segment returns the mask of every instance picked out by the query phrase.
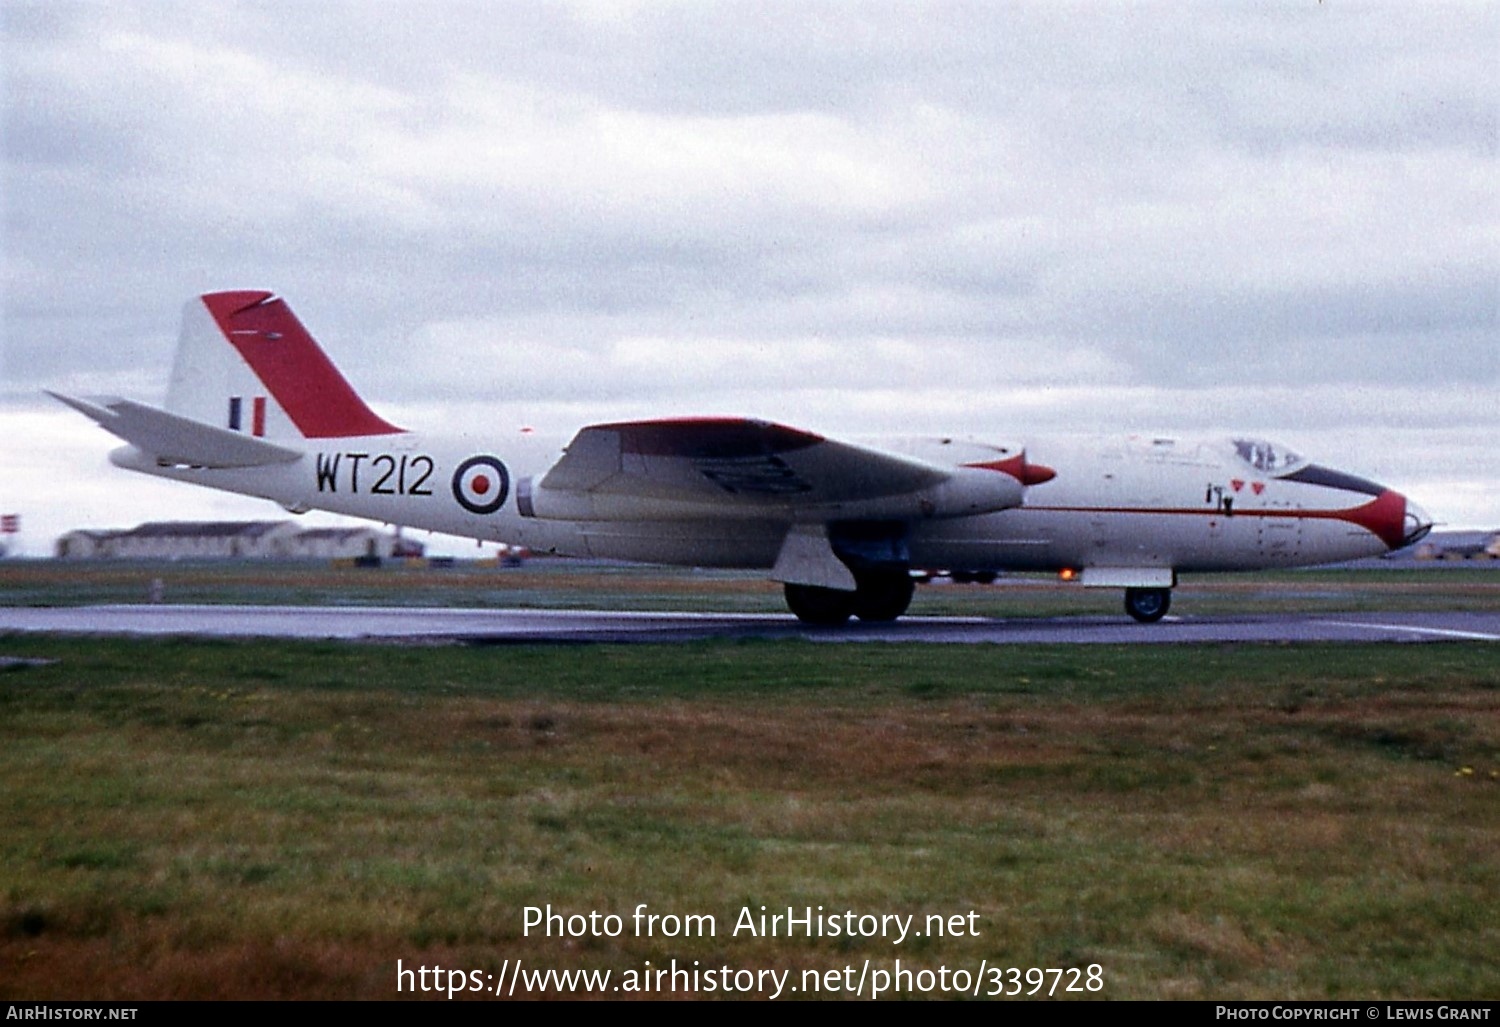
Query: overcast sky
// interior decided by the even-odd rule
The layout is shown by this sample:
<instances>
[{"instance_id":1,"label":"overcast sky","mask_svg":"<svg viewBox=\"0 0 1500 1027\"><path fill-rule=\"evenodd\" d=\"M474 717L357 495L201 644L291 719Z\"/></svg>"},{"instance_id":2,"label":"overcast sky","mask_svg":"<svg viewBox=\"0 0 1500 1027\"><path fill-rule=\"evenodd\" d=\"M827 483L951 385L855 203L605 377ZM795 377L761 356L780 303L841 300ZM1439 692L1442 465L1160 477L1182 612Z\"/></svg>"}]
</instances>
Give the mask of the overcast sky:
<instances>
[{"instance_id":1,"label":"overcast sky","mask_svg":"<svg viewBox=\"0 0 1500 1027\"><path fill-rule=\"evenodd\" d=\"M130 475L106 464L115 439L40 394L42 388L162 400L183 301L206 290L265 287L284 296L376 409L408 427L571 432L589 421L670 414L749 414L838 434L933 432L1022 438L1054 432L1251 431L1408 492L1450 527L1500 527L1500 5L1492 3L797 3L81 3L3 1L3 317L0 328L0 510L24 515L23 552L43 554L61 531L174 517L278 518L279 507Z\"/></svg>"}]
</instances>

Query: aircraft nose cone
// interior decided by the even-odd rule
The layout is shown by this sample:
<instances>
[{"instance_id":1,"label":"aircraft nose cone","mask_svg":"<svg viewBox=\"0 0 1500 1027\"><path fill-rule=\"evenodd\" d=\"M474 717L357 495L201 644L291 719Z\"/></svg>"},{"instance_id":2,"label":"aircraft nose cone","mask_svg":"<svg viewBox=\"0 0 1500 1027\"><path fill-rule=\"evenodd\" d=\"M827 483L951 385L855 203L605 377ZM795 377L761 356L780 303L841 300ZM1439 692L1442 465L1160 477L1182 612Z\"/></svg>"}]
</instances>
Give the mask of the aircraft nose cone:
<instances>
[{"instance_id":1,"label":"aircraft nose cone","mask_svg":"<svg viewBox=\"0 0 1500 1027\"><path fill-rule=\"evenodd\" d=\"M1403 529L1402 547L1413 545L1421 540L1431 531L1434 522L1424 509L1407 498L1405 502L1405 511Z\"/></svg>"}]
</instances>

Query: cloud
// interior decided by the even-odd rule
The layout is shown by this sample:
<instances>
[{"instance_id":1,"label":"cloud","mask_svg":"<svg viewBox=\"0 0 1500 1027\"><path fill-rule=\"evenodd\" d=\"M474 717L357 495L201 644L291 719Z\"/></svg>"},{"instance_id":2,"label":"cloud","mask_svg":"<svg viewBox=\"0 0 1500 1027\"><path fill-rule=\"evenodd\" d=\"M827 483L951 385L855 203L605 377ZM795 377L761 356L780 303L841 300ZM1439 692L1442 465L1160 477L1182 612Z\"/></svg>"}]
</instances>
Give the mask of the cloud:
<instances>
[{"instance_id":1,"label":"cloud","mask_svg":"<svg viewBox=\"0 0 1500 1027\"><path fill-rule=\"evenodd\" d=\"M567 429L617 412L750 412L875 433L918 423L942 431L1112 430L1133 423L1181 431L1244 423L1352 446L1351 466L1382 452L1368 441L1391 429L1413 453L1464 452L1466 470L1434 482L1494 481L1494 460L1466 436L1494 437L1500 304L1500 202L1494 188L1500 120L1500 8L1458 4L1410 9L1332 4L1202 10L1161 5L702 5L433 3L373 18L362 4L145 2L7 5L3 23L5 228L0 409L30 410L41 386L159 398L182 301L201 291L251 286L281 291L359 385L390 406L420 412L508 410Z\"/></svg>"}]
</instances>

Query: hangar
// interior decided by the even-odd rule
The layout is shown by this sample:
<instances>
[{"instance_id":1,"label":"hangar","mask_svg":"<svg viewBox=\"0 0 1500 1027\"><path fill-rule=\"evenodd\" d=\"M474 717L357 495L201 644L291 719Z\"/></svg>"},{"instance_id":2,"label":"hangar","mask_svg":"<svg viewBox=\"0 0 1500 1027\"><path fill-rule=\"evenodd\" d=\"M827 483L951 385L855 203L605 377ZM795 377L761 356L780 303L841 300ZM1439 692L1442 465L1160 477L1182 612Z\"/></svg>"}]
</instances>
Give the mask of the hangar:
<instances>
[{"instance_id":1,"label":"hangar","mask_svg":"<svg viewBox=\"0 0 1500 1027\"><path fill-rule=\"evenodd\" d=\"M207 559L343 559L368 557L421 556L421 545L368 526L300 529L291 521L183 522L148 522L127 530L75 530L58 539L54 554L60 559L87 560L128 559L188 560Z\"/></svg>"}]
</instances>

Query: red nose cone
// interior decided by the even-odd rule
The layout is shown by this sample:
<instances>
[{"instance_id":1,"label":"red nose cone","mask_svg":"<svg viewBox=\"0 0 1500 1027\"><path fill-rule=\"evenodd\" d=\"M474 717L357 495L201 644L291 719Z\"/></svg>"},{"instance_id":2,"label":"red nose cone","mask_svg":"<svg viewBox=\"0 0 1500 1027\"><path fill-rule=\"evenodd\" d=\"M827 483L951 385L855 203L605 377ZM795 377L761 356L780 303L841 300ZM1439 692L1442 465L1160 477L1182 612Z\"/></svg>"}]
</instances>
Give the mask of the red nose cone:
<instances>
[{"instance_id":1,"label":"red nose cone","mask_svg":"<svg viewBox=\"0 0 1500 1027\"><path fill-rule=\"evenodd\" d=\"M1342 513L1340 518L1365 528L1382 540L1390 549L1400 548L1408 537L1407 518L1408 503L1403 495L1393 490L1386 490L1369 503Z\"/></svg>"}]
</instances>

